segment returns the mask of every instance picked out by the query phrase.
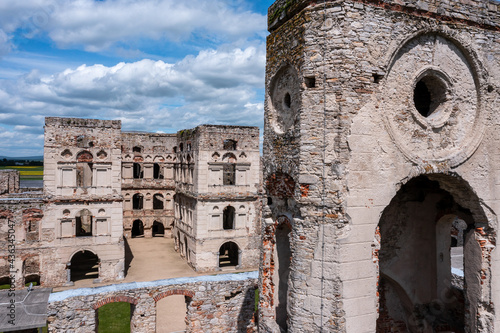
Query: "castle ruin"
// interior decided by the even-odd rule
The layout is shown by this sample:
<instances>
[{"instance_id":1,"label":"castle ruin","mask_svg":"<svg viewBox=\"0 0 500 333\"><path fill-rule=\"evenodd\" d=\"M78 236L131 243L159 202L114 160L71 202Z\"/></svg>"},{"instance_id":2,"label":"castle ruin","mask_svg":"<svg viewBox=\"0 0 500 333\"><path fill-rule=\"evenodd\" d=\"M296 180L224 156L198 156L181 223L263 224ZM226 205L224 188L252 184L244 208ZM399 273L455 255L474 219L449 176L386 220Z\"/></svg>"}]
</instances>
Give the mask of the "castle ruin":
<instances>
[{"instance_id":1,"label":"castle ruin","mask_svg":"<svg viewBox=\"0 0 500 333\"><path fill-rule=\"evenodd\" d=\"M498 100L500 85L499 49L500 11L499 3L490 1L392 0L292 1L278 0L269 9L269 32L267 50L264 150L264 178L268 199L263 211L263 248L260 272L260 330L266 332L500 332L500 324L496 309L500 303L500 257L496 249L497 213L500 209L499 164Z\"/></svg>"}]
</instances>

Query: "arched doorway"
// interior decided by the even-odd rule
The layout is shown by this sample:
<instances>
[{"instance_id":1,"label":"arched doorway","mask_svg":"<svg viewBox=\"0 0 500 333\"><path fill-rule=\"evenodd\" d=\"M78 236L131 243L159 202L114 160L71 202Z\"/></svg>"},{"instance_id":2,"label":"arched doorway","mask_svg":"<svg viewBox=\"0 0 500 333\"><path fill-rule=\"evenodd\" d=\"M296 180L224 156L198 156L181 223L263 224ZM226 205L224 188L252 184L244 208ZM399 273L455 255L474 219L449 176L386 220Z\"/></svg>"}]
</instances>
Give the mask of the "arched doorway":
<instances>
[{"instance_id":1,"label":"arched doorway","mask_svg":"<svg viewBox=\"0 0 500 333\"><path fill-rule=\"evenodd\" d=\"M192 301L191 297L183 295L174 294L163 298L157 301L156 306L156 333L168 333L187 332L187 327L186 320L189 303Z\"/></svg>"},{"instance_id":2,"label":"arched doorway","mask_svg":"<svg viewBox=\"0 0 500 333\"><path fill-rule=\"evenodd\" d=\"M144 235L144 229L143 222L140 220L136 220L133 222L132 231L132 238L139 237Z\"/></svg>"},{"instance_id":3,"label":"arched doorway","mask_svg":"<svg viewBox=\"0 0 500 333\"><path fill-rule=\"evenodd\" d=\"M436 174L417 177L404 184L383 212L377 230L376 237L380 242L380 249L376 252L379 268L378 292L379 296L379 317L377 321L377 333L387 332L391 329L407 332L477 332L478 305L481 300L481 282L481 266L485 265L479 240L488 243L488 222L477 197L466 183L458 177ZM462 269L461 275L452 263L451 239L458 220L462 222L464 243L462 263L457 263ZM483 235L477 233L477 228L481 228Z\"/></svg>"},{"instance_id":4,"label":"arched doorway","mask_svg":"<svg viewBox=\"0 0 500 333\"><path fill-rule=\"evenodd\" d=\"M219 266L220 268L227 267L235 267L239 265L239 249L237 244L233 242L226 242L220 247L219 252Z\"/></svg>"},{"instance_id":5,"label":"arched doorway","mask_svg":"<svg viewBox=\"0 0 500 333\"><path fill-rule=\"evenodd\" d=\"M87 279L97 279L99 276L99 259L97 255L89 251L85 250L75 253L71 259L70 271L71 277L71 281L75 282L75 281Z\"/></svg>"},{"instance_id":6,"label":"arched doorway","mask_svg":"<svg viewBox=\"0 0 500 333\"><path fill-rule=\"evenodd\" d=\"M154 221L152 229L152 234L154 238L156 236L163 237L165 232L164 231L164 227L163 223L162 223L158 221Z\"/></svg>"}]
</instances>

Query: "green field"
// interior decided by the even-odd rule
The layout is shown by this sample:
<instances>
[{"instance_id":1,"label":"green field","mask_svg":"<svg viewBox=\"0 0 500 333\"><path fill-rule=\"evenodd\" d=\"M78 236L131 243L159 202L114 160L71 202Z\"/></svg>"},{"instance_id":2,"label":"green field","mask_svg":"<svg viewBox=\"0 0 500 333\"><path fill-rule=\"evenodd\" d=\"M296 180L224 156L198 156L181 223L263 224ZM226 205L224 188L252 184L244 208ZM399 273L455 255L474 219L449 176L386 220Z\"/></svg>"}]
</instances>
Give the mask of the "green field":
<instances>
[{"instance_id":1,"label":"green field","mask_svg":"<svg viewBox=\"0 0 500 333\"><path fill-rule=\"evenodd\" d=\"M113 333L130 332L130 328L131 304L124 302L116 302L107 304L99 308L98 313L98 333Z\"/></svg>"},{"instance_id":2,"label":"green field","mask_svg":"<svg viewBox=\"0 0 500 333\"><path fill-rule=\"evenodd\" d=\"M20 173L20 180L43 180L43 166L0 166L0 170L3 169L14 169L19 171Z\"/></svg>"}]
</instances>

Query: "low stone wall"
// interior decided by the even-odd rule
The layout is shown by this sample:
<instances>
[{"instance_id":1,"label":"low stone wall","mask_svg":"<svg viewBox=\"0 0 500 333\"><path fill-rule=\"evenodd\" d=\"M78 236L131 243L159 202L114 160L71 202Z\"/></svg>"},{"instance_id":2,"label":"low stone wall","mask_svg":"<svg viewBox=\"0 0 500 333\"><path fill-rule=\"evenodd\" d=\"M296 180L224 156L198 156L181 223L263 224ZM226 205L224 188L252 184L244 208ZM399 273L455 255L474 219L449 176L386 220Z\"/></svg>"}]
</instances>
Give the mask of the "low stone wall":
<instances>
[{"instance_id":1,"label":"low stone wall","mask_svg":"<svg viewBox=\"0 0 500 333\"><path fill-rule=\"evenodd\" d=\"M104 287L75 289L51 294L49 301L48 312L49 332L64 332L71 333L96 332L96 312L101 306L113 302L127 302L133 304L133 312L131 318L131 332L156 332L156 303L162 299L171 295L184 295L188 300L186 319L187 324L187 332L256 332L255 317L255 290L257 286L258 272L252 272L236 274L225 274L210 276L203 276L188 278L179 278L145 282L118 284Z\"/></svg>"},{"instance_id":2,"label":"low stone wall","mask_svg":"<svg viewBox=\"0 0 500 333\"><path fill-rule=\"evenodd\" d=\"M0 170L0 194L17 193L19 190L19 171L15 170L7 169L3 170Z\"/></svg>"}]
</instances>

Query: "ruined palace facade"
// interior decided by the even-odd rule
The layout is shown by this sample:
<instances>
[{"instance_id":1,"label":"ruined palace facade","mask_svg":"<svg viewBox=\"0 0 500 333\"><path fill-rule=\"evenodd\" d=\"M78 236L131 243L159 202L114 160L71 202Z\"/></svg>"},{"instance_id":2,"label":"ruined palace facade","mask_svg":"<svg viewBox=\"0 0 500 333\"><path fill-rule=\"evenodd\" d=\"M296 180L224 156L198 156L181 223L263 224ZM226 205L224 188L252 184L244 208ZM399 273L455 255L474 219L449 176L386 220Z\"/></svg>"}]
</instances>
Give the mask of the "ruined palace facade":
<instances>
[{"instance_id":1,"label":"ruined palace facade","mask_svg":"<svg viewBox=\"0 0 500 333\"><path fill-rule=\"evenodd\" d=\"M279 0L269 8L269 32L267 50L264 150L264 178L268 199L263 209L263 243L260 283L259 330L266 332L418 332L500 332L500 317L497 312L500 301L500 255L496 249L497 215L500 210L500 158L498 100L500 85L500 6L491 1L389 0L291 1ZM458 268L451 267L456 246L464 254Z\"/></svg>"},{"instance_id":2,"label":"ruined palace facade","mask_svg":"<svg viewBox=\"0 0 500 333\"><path fill-rule=\"evenodd\" d=\"M196 271L209 271L239 268L246 269L256 267L260 252L260 204L259 195L261 180L259 141L259 131L257 127L202 125L190 130L184 130L177 133L177 145L175 149L177 161L174 165L174 174L176 190L175 201L175 220L173 232L177 248Z\"/></svg>"},{"instance_id":3,"label":"ruined palace facade","mask_svg":"<svg viewBox=\"0 0 500 333\"><path fill-rule=\"evenodd\" d=\"M19 193L19 172L9 170L0 172L0 230L2 247L0 251L0 282L8 285L10 268L16 271L14 284L20 288L30 281L48 287L71 285L79 279L92 278L97 282L119 281L124 278L125 263L124 238L141 237L175 237L177 249L193 268L199 271L217 271L221 269L257 268L259 258L260 204L259 199L260 177L259 130L254 127L207 125L173 134L121 132L121 121L71 118L45 118L44 173L43 191ZM10 267L7 238L10 232L14 234L17 257Z\"/></svg>"}]
</instances>

